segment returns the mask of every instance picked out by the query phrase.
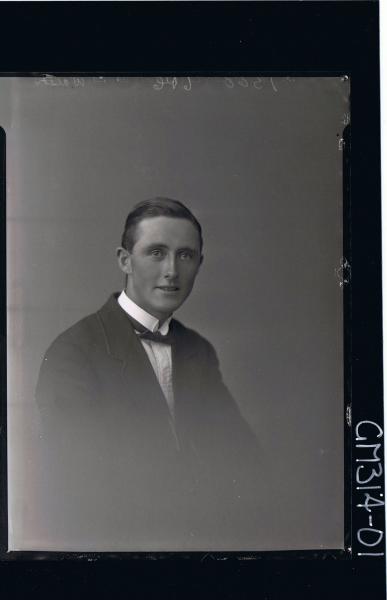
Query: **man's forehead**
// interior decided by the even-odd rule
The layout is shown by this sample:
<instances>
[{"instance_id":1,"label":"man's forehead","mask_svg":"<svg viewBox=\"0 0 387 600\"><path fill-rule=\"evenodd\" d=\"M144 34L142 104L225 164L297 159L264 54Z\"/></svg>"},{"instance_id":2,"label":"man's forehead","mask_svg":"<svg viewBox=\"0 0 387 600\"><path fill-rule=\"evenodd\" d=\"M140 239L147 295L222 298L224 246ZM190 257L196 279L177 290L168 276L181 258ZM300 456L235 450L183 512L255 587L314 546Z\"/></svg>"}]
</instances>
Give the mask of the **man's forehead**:
<instances>
[{"instance_id":1,"label":"man's forehead","mask_svg":"<svg viewBox=\"0 0 387 600\"><path fill-rule=\"evenodd\" d=\"M169 243L174 245L178 242L179 244L184 243L187 245L197 245L200 243L198 230L189 219L164 216L156 216L154 217L148 217L143 219L138 223L136 233L136 241L146 243Z\"/></svg>"}]
</instances>

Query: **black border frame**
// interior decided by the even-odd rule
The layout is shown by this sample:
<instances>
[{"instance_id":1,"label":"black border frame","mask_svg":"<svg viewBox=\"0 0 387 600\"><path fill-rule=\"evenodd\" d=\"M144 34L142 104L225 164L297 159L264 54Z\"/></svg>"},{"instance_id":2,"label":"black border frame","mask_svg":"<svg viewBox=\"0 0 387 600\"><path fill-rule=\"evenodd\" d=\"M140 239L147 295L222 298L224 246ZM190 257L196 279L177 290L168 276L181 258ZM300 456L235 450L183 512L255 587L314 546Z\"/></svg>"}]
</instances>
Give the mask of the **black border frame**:
<instances>
[{"instance_id":1,"label":"black border frame","mask_svg":"<svg viewBox=\"0 0 387 600\"><path fill-rule=\"evenodd\" d=\"M256 597L277 598L358 598L370 596L375 600L385 597L385 557L358 557L361 549L356 533L364 526L364 511L355 506L361 499L355 485L358 452L354 433L356 424L363 420L373 421L383 427L380 165L378 2L348 1L337 2L116 2L2 3L0 7L0 72L4 75L78 74L103 75L215 75L254 74L274 76L289 75L349 76L351 84L351 137L347 129L344 136L344 257L350 265L343 270L345 322L345 424L352 414L352 427L345 426L345 500L353 506L345 513L346 547L352 539L350 550L237 553L169 553L140 554L7 552L3 529L7 527L6 502L6 365L5 178L0 179L1 207L1 395L1 445L0 578L26 590L59 592L76 584L83 590L109 589L117 594L122 586L127 586L127 594L142 589L142 594L166 592L174 597L189 596L188 581L192 584L191 593L226 598ZM4 135L0 137L1 161L5 171ZM378 512L378 528L384 531L383 515Z\"/></svg>"}]
</instances>

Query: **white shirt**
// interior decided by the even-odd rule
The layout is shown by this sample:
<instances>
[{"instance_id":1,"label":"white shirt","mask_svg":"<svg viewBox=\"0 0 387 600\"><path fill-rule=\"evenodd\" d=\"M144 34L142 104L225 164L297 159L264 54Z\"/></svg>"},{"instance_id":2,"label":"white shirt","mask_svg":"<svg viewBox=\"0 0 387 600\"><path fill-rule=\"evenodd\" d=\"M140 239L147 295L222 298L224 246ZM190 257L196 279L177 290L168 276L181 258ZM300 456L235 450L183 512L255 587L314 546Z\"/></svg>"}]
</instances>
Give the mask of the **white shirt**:
<instances>
[{"instance_id":1,"label":"white shirt","mask_svg":"<svg viewBox=\"0 0 387 600\"><path fill-rule=\"evenodd\" d=\"M146 352L156 376L167 402L168 407L172 420L174 420L174 400L172 374L172 350L170 345L140 338L142 345ZM159 320L148 313L135 303L122 291L118 298L118 302L125 312L142 325L152 332L158 331L162 335L166 335L169 329L169 325L172 317L170 317L160 326Z\"/></svg>"}]
</instances>

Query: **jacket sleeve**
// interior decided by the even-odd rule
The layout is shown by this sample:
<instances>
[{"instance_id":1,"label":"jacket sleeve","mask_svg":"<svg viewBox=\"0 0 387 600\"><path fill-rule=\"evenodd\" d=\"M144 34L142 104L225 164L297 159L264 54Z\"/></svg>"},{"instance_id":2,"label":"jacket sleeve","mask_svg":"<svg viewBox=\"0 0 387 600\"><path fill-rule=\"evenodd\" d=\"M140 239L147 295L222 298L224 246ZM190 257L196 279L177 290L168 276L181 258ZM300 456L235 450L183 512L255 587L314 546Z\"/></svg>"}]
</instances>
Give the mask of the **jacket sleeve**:
<instances>
[{"instance_id":1,"label":"jacket sleeve","mask_svg":"<svg viewBox=\"0 0 387 600\"><path fill-rule=\"evenodd\" d=\"M262 449L255 434L241 413L237 404L224 382L220 371L218 358L212 345L207 342L205 346L205 373L203 379L206 421L202 448L206 448L208 458L206 462L212 480L208 485L217 500L215 509L211 516L214 522L221 523L222 518L232 520L243 538L247 539L251 533L249 528L253 522L255 527L259 521L264 498L263 489L267 489L269 485Z\"/></svg>"},{"instance_id":2,"label":"jacket sleeve","mask_svg":"<svg viewBox=\"0 0 387 600\"><path fill-rule=\"evenodd\" d=\"M90 401L93 395L95 378L85 352L80 349L77 345L67 342L55 341L47 351L43 359L39 374L35 395L39 407L42 412L56 404L56 406L63 404L67 406L84 401Z\"/></svg>"},{"instance_id":3,"label":"jacket sleeve","mask_svg":"<svg viewBox=\"0 0 387 600\"><path fill-rule=\"evenodd\" d=\"M59 337L52 345L45 354L41 367L36 388L35 396L40 422L40 442L45 459L50 455L50 460L54 462L55 456L61 464L72 459L77 451L84 455L87 450L87 432L90 426L89 422L95 412L98 397L96 391L97 387L96 376L84 351L77 345L67 340L62 341Z\"/></svg>"},{"instance_id":4,"label":"jacket sleeve","mask_svg":"<svg viewBox=\"0 0 387 600\"><path fill-rule=\"evenodd\" d=\"M56 548L61 545L74 544L80 535L86 536L84 531L92 520L90 515L98 503L98 492L103 484L98 469L99 454L98 449L103 431L97 430L96 435L90 433L99 421L98 416L95 375L87 356L80 346L73 343L68 339L57 339L48 350L42 362L35 394L40 424L40 430L36 440L36 455L34 459L34 486L30 496L31 511L34 515L35 527L40 533L44 541Z\"/></svg>"},{"instance_id":5,"label":"jacket sleeve","mask_svg":"<svg viewBox=\"0 0 387 600\"><path fill-rule=\"evenodd\" d=\"M205 379L208 385L209 395L209 402L212 404L211 409L211 413L219 426L226 430L228 436L231 435L232 439L228 443L239 444L245 449L250 448L251 451L258 452L258 440L247 422L242 415L236 402L224 382L222 376L219 365L219 361L212 345L208 343L207 347L206 364L206 372Z\"/></svg>"}]
</instances>

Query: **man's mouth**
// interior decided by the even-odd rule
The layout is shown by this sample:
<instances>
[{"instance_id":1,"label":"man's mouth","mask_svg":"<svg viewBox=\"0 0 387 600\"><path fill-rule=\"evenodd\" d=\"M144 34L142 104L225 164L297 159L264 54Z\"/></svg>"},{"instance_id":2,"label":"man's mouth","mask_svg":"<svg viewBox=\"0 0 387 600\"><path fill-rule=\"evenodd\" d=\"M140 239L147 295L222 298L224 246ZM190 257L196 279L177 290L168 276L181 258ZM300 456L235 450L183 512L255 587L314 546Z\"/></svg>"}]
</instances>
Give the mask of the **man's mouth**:
<instances>
[{"instance_id":1,"label":"man's mouth","mask_svg":"<svg viewBox=\"0 0 387 600\"><path fill-rule=\"evenodd\" d=\"M179 287L175 286L158 286L157 289L159 289L165 292L167 292L171 293L179 291Z\"/></svg>"}]
</instances>

